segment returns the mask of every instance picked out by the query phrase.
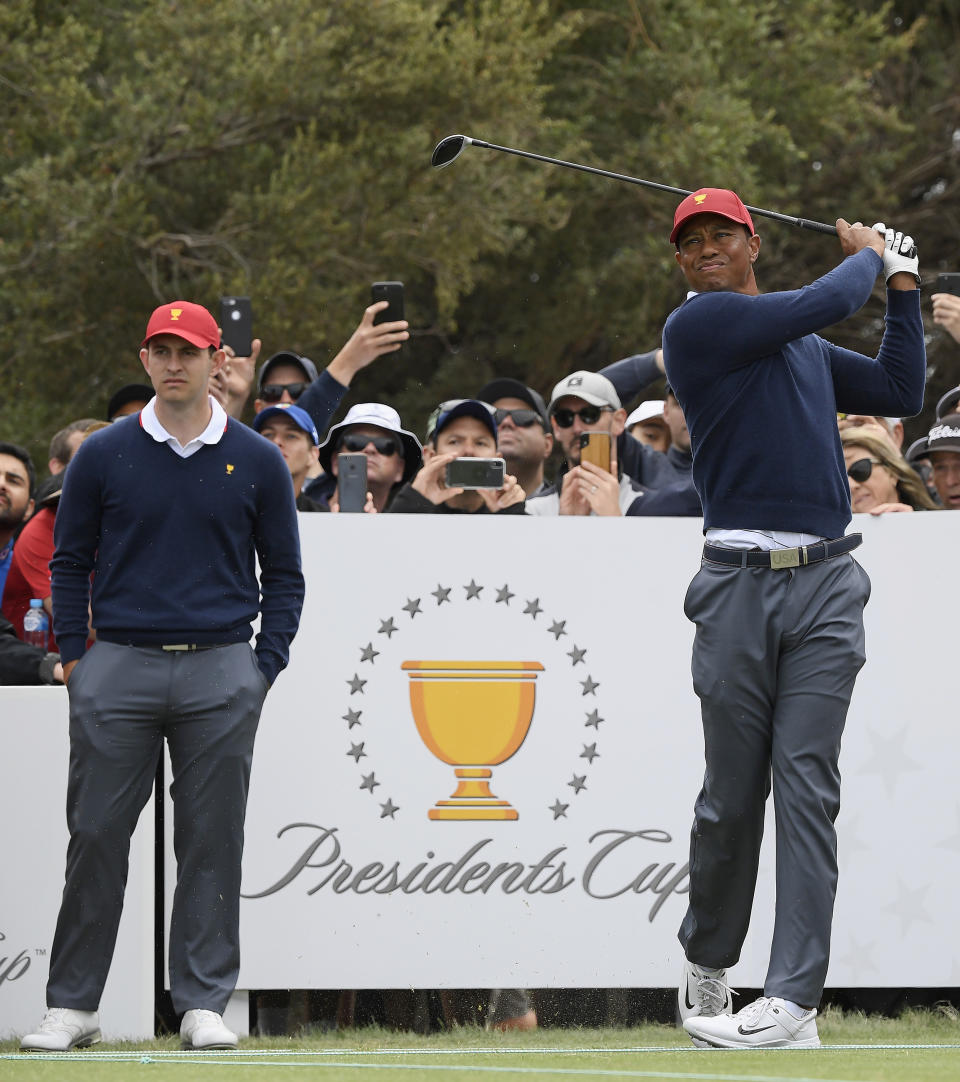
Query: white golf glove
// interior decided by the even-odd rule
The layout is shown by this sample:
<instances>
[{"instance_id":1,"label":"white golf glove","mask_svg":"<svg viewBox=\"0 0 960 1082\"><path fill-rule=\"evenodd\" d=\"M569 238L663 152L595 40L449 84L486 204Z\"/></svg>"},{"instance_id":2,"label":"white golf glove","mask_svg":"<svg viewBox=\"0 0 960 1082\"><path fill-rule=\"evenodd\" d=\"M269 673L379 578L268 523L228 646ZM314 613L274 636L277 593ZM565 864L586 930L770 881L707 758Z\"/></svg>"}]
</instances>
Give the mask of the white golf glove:
<instances>
[{"instance_id":1,"label":"white golf glove","mask_svg":"<svg viewBox=\"0 0 960 1082\"><path fill-rule=\"evenodd\" d=\"M877 223L872 227L885 237L885 249L882 255L884 278L888 282L893 274L903 272L912 274L919 285L921 280L918 270L918 256L913 238L891 228L887 228L883 223Z\"/></svg>"}]
</instances>

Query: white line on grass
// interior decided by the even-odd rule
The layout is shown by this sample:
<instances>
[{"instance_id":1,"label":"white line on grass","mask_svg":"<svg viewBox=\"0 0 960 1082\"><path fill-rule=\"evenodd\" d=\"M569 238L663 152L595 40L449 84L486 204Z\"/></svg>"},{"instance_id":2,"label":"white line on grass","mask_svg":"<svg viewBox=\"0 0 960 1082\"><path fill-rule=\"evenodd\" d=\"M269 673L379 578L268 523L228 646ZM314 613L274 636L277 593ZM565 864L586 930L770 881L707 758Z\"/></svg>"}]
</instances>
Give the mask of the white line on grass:
<instances>
[{"instance_id":1,"label":"white line on grass","mask_svg":"<svg viewBox=\"0 0 960 1082\"><path fill-rule=\"evenodd\" d=\"M693 1082L856 1082L856 1080L815 1078L782 1075L726 1074L707 1072L680 1072L538 1067L441 1064L385 1063L327 1061L319 1063L303 1063L289 1062L272 1064L278 1068L331 1068L369 1070L400 1070L445 1071L572 1076L581 1077L609 1077L689 1080ZM193 1065L237 1067L241 1066L264 1067L262 1060L247 1060L235 1058L219 1058L219 1053L197 1055L188 1053L186 1057L166 1061ZM76 1057L75 1062L92 1062L93 1056ZM150 1064L152 1056L139 1057L139 1062ZM49 1058L44 1055L30 1058Z\"/></svg>"},{"instance_id":2,"label":"white line on grass","mask_svg":"<svg viewBox=\"0 0 960 1082\"><path fill-rule=\"evenodd\" d=\"M847 1079L810 1078L803 1076L740 1074L709 1072L652 1071L621 1069L443 1064L403 1063L380 1063L327 1060L319 1062L295 1062L288 1060L270 1066L292 1068L301 1067L346 1069L448 1071L586 1077L607 1077L687 1080L691 1082L854 1082ZM215 1066L242 1066L265 1067L264 1059L273 1054L216 1052L198 1054L194 1052L141 1054L133 1053L95 1053L83 1054L3 1054L0 1058L25 1060L50 1059L69 1059L72 1063L119 1062L140 1062L146 1064L162 1059L169 1063ZM316 1053L304 1052L299 1054L307 1058ZM401 1050L405 1055L414 1050ZM385 1054L379 1052L359 1054ZM255 1058L239 1058L244 1055Z\"/></svg>"}]
</instances>

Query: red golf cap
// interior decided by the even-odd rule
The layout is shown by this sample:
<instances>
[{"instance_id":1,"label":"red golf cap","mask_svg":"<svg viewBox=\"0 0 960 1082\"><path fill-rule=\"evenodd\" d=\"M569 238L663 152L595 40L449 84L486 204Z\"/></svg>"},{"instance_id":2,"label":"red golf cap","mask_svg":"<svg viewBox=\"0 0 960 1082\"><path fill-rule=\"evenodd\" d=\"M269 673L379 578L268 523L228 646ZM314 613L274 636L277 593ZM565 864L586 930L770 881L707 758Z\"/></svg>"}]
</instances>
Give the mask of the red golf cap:
<instances>
[{"instance_id":1,"label":"red golf cap","mask_svg":"<svg viewBox=\"0 0 960 1082\"><path fill-rule=\"evenodd\" d=\"M220 334L218 326L214 318L203 306L187 301L174 301L158 306L151 315L141 347L145 346L152 337L162 334L169 334L177 336L200 348L212 347L216 349L220 347Z\"/></svg>"},{"instance_id":2,"label":"red golf cap","mask_svg":"<svg viewBox=\"0 0 960 1082\"><path fill-rule=\"evenodd\" d=\"M725 189L701 188L684 199L676 209L673 229L670 236L670 242L675 243L680 230L687 220L698 214L710 213L719 215L749 227L751 234L755 233L753 222L748 210L735 192Z\"/></svg>"}]
</instances>

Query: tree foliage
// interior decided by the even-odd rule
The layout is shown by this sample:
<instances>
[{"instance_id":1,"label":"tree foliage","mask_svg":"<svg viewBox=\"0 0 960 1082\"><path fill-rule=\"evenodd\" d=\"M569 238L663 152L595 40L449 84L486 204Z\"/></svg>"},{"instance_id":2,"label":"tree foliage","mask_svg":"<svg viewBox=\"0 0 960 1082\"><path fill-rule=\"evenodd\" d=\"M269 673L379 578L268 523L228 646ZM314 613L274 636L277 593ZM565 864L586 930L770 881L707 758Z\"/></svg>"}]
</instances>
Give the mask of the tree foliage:
<instances>
[{"instance_id":1,"label":"tree foliage","mask_svg":"<svg viewBox=\"0 0 960 1082\"><path fill-rule=\"evenodd\" d=\"M689 189L708 184L735 187L748 203L829 222L838 217L903 221L918 239L924 270L957 269L958 23L952 4L879 4L860 0L596 0L588 7L569 0L354 0L318 5L302 0L135 0L110 8L85 0L8 0L0 9L0 138L5 166L0 188L0 433L30 445L42 462L49 434L75 417L98 413L115 386L141 378L136 352L148 311L163 300L186 296L215 308L220 293L250 294L266 352L294 348L325 364L357 323L374 279L403 279L415 336L400 359L388 358L361 374L350 400L384 398L417 428L441 397L472 393L494 372L522 377L544 391L573 367L595 367L657 343L663 320L683 294L668 238L675 197L473 148L442 173L428 166L434 143L454 131ZM838 258L835 241L760 221L762 288L793 287L821 273ZM836 340L873 352L883 308L879 299L833 333ZM936 389L958 382L957 347L933 330L930 349Z\"/></svg>"}]
</instances>

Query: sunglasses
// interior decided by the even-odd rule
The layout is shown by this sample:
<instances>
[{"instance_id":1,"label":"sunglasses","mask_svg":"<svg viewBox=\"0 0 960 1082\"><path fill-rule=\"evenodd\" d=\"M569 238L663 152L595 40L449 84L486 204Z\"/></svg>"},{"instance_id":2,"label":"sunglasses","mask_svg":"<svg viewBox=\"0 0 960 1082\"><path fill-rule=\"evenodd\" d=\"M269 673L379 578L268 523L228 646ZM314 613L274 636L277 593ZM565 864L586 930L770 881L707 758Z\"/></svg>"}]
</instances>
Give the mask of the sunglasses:
<instances>
[{"instance_id":1,"label":"sunglasses","mask_svg":"<svg viewBox=\"0 0 960 1082\"><path fill-rule=\"evenodd\" d=\"M259 397L264 401L271 403L279 402L283 396L284 391L288 392L291 398L295 401L300 397L309 384L308 382L296 382L287 384L273 383L266 384L261 388Z\"/></svg>"},{"instance_id":2,"label":"sunglasses","mask_svg":"<svg viewBox=\"0 0 960 1082\"><path fill-rule=\"evenodd\" d=\"M867 458L862 458L851 463L846 472L850 478L859 483L865 482L871 475L874 465L884 465L880 461Z\"/></svg>"},{"instance_id":3,"label":"sunglasses","mask_svg":"<svg viewBox=\"0 0 960 1082\"><path fill-rule=\"evenodd\" d=\"M401 453L401 447L394 438L387 436L372 436L356 433L349 433L344 435L337 445L337 451L344 450L351 452L363 452L367 446L372 444L377 452L384 456L390 456Z\"/></svg>"},{"instance_id":4,"label":"sunglasses","mask_svg":"<svg viewBox=\"0 0 960 1082\"><path fill-rule=\"evenodd\" d=\"M577 411L566 409L556 409L552 415L554 420L560 428L570 428L578 416L584 425L592 425L598 422L603 412L614 412L614 408L610 406L598 406L588 405Z\"/></svg>"},{"instance_id":5,"label":"sunglasses","mask_svg":"<svg viewBox=\"0 0 960 1082\"><path fill-rule=\"evenodd\" d=\"M498 426L508 417L516 426L525 428L537 423L543 427L544 423L539 413L531 409L520 408L512 409L497 409L494 414Z\"/></svg>"}]
</instances>

